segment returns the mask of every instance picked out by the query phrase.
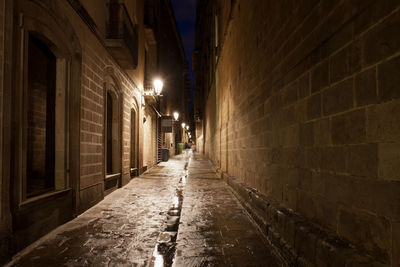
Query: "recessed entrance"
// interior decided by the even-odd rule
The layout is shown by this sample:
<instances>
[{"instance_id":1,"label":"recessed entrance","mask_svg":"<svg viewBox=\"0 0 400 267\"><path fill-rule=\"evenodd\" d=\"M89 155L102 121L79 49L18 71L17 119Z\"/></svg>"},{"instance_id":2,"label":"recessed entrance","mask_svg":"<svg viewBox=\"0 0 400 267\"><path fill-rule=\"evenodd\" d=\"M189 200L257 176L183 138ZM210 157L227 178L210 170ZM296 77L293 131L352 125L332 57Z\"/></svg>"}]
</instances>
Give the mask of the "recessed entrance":
<instances>
[{"instance_id":1,"label":"recessed entrance","mask_svg":"<svg viewBox=\"0 0 400 267\"><path fill-rule=\"evenodd\" d=\"M55 184L54 174L55 164L55 97L56 75L56 57L46 45L38 39L33 36L29 36L28 59L27 119L27 157L26 180L26 197L30 197L54 190Z\"/></svg>"},{"instance_id":2,"label":"recessed entrance","mask_svg":"<svg viewBox=\"0 0 400 267\"><path fill-rule=\"evenodd\" d=\"M113 83L106 83L105 108L105 173L106 171L104 188L107 194L119 187L121 184L121 138L120 107L121 103L120 97Z\"/></svg>"},{"instance_id":3,"label":"recessed entrance","mask_svg":"<svg viewBox=\"0 0 400 267\"><path fill-rule=\"evenodd\" d=\"M130 158L130 162L131 176L137 176L138 174L137 167L138 169L137 162L137 140L136 142L137 134L137 129L136 122L137 124L136 114L136 110L132 108L131 111L131 154L130 152L131 157Z\"/></svg>"}]
</instances>

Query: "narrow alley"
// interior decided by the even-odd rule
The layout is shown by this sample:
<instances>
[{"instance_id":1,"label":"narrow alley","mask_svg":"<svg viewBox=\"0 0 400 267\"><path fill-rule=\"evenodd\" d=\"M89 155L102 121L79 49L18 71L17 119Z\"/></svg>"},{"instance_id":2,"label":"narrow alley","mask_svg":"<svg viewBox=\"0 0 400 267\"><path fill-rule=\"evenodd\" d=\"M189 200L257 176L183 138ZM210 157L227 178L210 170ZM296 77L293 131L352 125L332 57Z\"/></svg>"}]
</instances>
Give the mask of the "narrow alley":
<instances>
[{"instance_id":1,"label":"narrow alley","mask_svg":"<svg viewBox=\"0 0 400 267\"><path fill-rule=\"evenodd\" d=\"M7 266L172 266L244 266L282 266L281 262L265 239L230 190L228 185L218 177L210 162L200 155L190 153L180 155L149 170L139 177L132 180L128 185L111 193L104 200L75 219L59 227L16 255Z\"/></svg>"},{"instance_id":2,"label":"narrow alley","mask_svg":"<svg viewBox=\"0 0 400 267\"><path fill-rule=\"evenodd\" d=\"M359 267L400 267L400 0L101 0L0 0L0 266L165 266L188 267L218 266Z\"/></svg>"}]
</instances>

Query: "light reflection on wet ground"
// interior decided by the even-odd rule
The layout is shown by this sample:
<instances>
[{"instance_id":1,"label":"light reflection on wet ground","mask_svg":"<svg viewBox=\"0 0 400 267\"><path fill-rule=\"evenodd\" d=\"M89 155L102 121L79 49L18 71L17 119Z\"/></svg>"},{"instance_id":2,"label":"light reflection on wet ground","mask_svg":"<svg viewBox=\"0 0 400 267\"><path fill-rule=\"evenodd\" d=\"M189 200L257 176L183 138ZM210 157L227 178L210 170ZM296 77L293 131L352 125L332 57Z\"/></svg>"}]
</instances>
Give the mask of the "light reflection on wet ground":
<instances>
[{"instance_id":1,"label":"light reflection on wet ground","mask_svg":"<svg viewBox=\"0 0 400 267\"><path fill-rule=\"evenodd\" d=\"M77 218L55 230L15 258L8 266L172 266L278 266L282 265L272 254L269 246L230 191L229 187L215 174L210 163L197 155L181 155L151 169L145 174L131 181L127 186L112 193L104 200Z\"/></svg>"},{"instance_id":2,"label":"light reflection on wet ground","mask_svg":"<svg viewBox=\"0 0 400 267\"><path fill-rule=\"evenodd\" d=\"M166 227L164 228L164 232L160 233L160 235L157 241L152 257L150 261L149 267L168 267L173 265L175 255L176 247L176 239L179 227L180 221L180 217L182 208L183 200L183 193L184 187L186 183L186 179L188 174L188 160L184 166L184 170L185 175L181 177L177 186L175 195L173 198L172 204L170 208L167 213ZM190 155L189 161L191 157Z\"/></svg>"},{"instance_id":3,"label":"light reflection on wet ground","mask_svg":"<svg viewBox=\"0 0 400 267\"><path fill-rule=\"evenodd\" d=\"M184 167L186 160L183 156L160 164L143 175L132 180L129 184L107 196L104 200L75 219L60 227L26 250L22 252L22 256L18 256L9 266L147 266L160 233L164 231L166 216L175 195L178 183L182 175L185 175ZM172 212L171 216L177 215Z\"/></svg>"},{"instance_id":4,"label":"light reflection on wet ground","mask_svg":"<svg viewBox=\"0 0 400 267\"><path fill-rule=\"evenodd\" d=\"M198 155L196 155L189 166L189 173L184 193L184 199L179 230L177 240L176 266L286 266L273 255L271 247L253 224L248 215L231 192L229 188L214 172L210 163Z\"/></svg>"}]
</instances>

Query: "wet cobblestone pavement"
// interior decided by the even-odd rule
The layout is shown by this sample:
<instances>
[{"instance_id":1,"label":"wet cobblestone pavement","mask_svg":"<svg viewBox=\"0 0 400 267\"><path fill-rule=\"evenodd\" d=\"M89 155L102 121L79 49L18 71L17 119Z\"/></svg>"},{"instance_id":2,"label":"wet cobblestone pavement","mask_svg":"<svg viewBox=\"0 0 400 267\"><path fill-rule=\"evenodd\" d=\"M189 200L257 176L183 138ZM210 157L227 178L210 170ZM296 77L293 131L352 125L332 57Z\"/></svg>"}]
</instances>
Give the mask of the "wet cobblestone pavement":
<instances>
[{"instance_id":1,"label":"wet cobblestone pavement","mask_svg":"<svg viewBox=\"0 0 400 267\"><path fill-rule=\"evenodd\" d=\"M198 155L191 156L181 155L158 165L139 177L135 178L126 186L110 194L101 202L78 217L53 231L17 255L7 266L170 266L173 260L175 266L281 266L280 261L271 253L271 249L226 185L215 173L210 163Z\"/></svg>"}]
</instances>

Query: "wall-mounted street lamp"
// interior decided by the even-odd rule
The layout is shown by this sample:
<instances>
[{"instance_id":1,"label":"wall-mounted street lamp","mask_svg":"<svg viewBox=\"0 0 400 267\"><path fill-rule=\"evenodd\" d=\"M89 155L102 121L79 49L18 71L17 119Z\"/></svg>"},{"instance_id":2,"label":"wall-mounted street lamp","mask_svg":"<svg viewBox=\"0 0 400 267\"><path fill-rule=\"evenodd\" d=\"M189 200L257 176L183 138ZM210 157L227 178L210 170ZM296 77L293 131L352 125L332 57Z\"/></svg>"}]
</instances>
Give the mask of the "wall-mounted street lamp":
<instances>
[{"instance_id":1,"label":"wall-mounted street lamp","mask_svg":"<svg viewBox=\"0 0 400 267\"><path fill-rule=\"evenodd\" d=\"M186 123L184 123L184 121L181 125L184 130L185 128Z\"/></svg>"},{"instance_id":2,"label":"wall-mounted street lamp","mask_svg":"<svg viewBox=\"0 0 400 267\"><path fill-rule=\"evenodd\" d=\"M173 115L175 121L178 121L179 115L179 113L178 112L174 112Z\"/></svg>"},{"instance_id":3,"label":"wall-mounted street lamp","mask_svg":"<svg viewBox=\"0 0 400 267\"><path fill-rule=\"evenodd\" d=\"M160 95L163 88L163 82L159 79L155 79L153 82L154 90L155 94L159 96Z\"/></svg>"},{"instance_id":4,"label":"wall-mounted street lamp","mask_svg":"<svg viewBox=\"0 0 400 267\"><path fill-rule=\"evenodd\" d=\"M188 129L190 128L188 124L186 127L186 130L190 130Z\"/></svg>"},{"instance_id":5,"label":"wall-mounted street lamp","mask_svg":"<svg viewBox=\"0 0 400 267\"><path fill-rule=\"evenodd\" d=\"M145 102L145 98L143 94L141 96L141 100L142 108L144 108L146 104Z\"/></svg>"}]
</instances>

